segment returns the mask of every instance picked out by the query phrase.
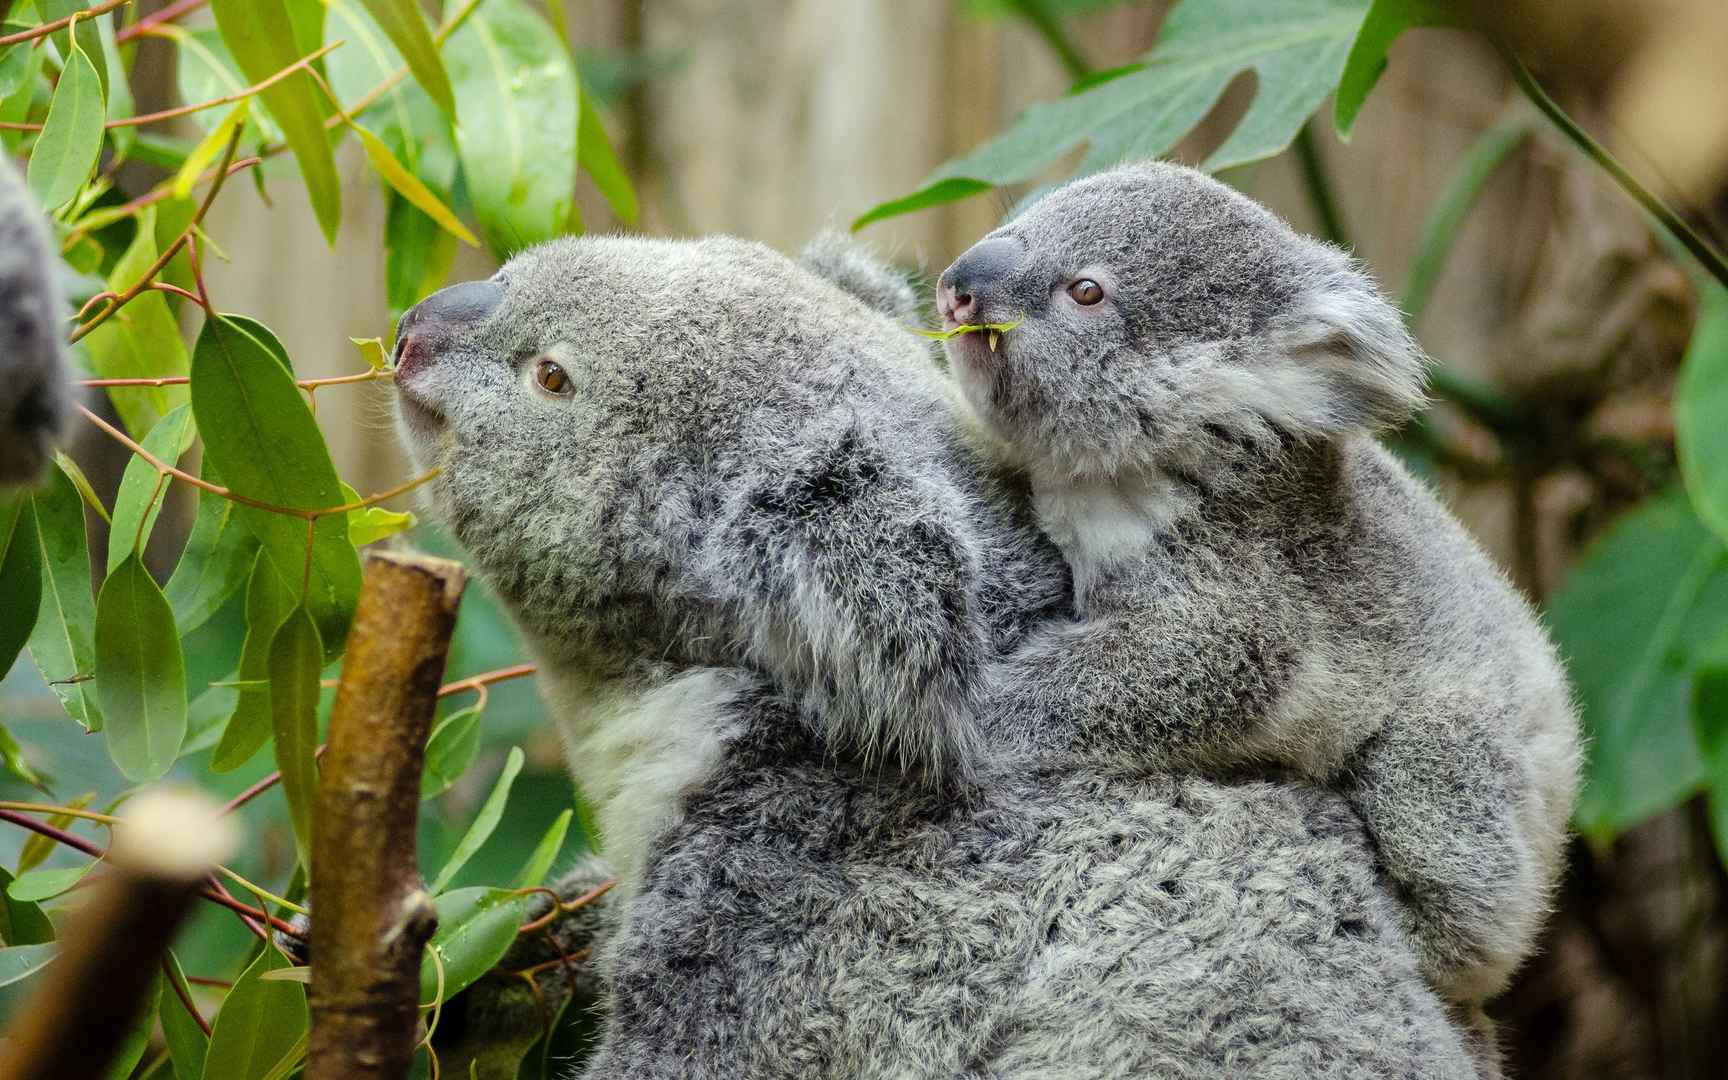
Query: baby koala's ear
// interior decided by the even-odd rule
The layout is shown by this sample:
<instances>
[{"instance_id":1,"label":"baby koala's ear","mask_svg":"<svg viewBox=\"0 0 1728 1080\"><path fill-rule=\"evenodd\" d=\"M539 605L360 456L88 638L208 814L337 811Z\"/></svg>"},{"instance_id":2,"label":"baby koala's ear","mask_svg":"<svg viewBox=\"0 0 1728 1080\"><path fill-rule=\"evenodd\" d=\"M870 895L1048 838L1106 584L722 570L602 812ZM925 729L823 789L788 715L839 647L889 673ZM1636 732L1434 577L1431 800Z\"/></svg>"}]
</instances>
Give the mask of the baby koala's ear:
<instances>
[{"instance_id":1,"label":"baby koala's ear","mask_svg":"<svg viewBox=\"0 0 1728 1080\"><path fill-rule=\"evenodd\" d=\"M898 451L890 435L839 409L826 423L813 424L786 456L753 463L744 483L731 493L697 560L705 585L730 611L744 662L767 673L795 697L833 752L873 762L897 760L909 773L933 780L966 777L979 750L974 711L982 673L992 651L990 629L977 594L983 558L970 498L929 462Z\"/></svg>"},{"instance_id":2,"label":"baby koala's ear","mask_svg":"<svg viewBox=\"0 0 1728 1080\"><path fill-rule=\"evenodd\" d=\"M1298 296L1292 309L1277 321L1272 330L1275 351L1295 369L1279 373L1305 385L1287 399L1308 414L1298 419L1298 425L1327 434L1340 434L1353 430L1375 431L1400 425L1425 403L1424 387L1429 359L1407 329L1401 315L1366 274L1346 264L1318 274Z\"/></svg>"},{"instance_id":3,"label":"baby koala's ear","mask_svg":"<svg viewBox=\"0 0 1728 1080\"><path fill-rule=\"evenodd\" d=\"M916 325L921 317L921 306L916 292L905 274L881 258L868 246L845 233L835 230L826 230L811 240L797 260L805 268L847 292L870 307L906 325Z\"/></svg>"}]
</instances>

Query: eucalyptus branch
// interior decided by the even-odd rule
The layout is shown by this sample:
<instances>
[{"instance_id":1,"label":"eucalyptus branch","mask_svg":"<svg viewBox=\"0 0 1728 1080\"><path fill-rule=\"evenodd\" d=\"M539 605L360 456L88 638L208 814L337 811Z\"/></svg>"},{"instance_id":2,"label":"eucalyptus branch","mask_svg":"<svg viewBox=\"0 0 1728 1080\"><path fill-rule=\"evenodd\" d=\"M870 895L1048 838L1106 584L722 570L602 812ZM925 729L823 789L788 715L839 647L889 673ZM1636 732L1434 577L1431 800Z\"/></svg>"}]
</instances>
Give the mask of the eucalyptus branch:
<instances>
[{"instance_id":1,"label":"eucalyptus branch","mask_svg":"<svg viewBox=\"0 0 1728 1080\"><path fill-rule=\"evenodd\" d=\"M229 140L217 170L217 177L190 221L175 240L163 251L132 287L111 302L88 321L77 327L69 337L71 344L81 340L134 298L146 291L155 277L187 243L193 232L207 214L224 185L242 133L237 127Z\"/></svg>"},{"instance_id":2,"label":"eucalyptus branch","mask_svg":"<svg viewBox=\"0 0 1728 1080\"><path fill-rule=\"evenodd\" d=\"M116 42L121 45L139 36L149 33L155 28L163 24L172 22L207 5L210 0L176 0L158 11L121 30L116 33Z\"/></svg>"},{"instance_id":3,"label":"eucalyptus branch","mask_svg":"<svg viewBox=\"0 0 1728 1080\"><path fill-rule=\"evenodd\" d=\"M132 0L105 0L90 8L72 13L64 17L5 36L0 36L0 47L2 47L46 37L70 25L76 20L94 18L130 3Z\"/></svg>"},{"instance_id":4,"label":"eucalyptus branch","mask_svg":"<svg viewBox=\"0 0 1728 1080\"><path fill-rule=\"evenodd\" d=\"M520 664L487 672L468 678L446 684L438 690L437 696L441 698L465 691L482 690L495 683L534 675L537 669L534 664Z\"/></svg>"},{"instance_id":5,"label":"eucalyptus branch","mask_svg":"<svg viewBox=\"0 0 1728 1080\"><path fill-rule=\"evenodd\" d=\"M287 66L257 84L224 96L193 104L179 106L165 110L112 120L104 124L105 130L146 125L175 119L225 105L232 104L260 93L300 70L313 71L311 64L345 43L339 40L328 44ZM0 122L0 130L41 131L44 124L25 122Z\"/></svg>"},{"instance_id":6,"label":"eucalyptus branch","mask_svg":"<svg viewBox=\"0 0 1728 1080\"><path fill-rule=\"evenodd\" d=\"M92 388L133 387L159 388L166 386L190 384L190 376L163 376L159 377L120 378L98 378L79 380L79 385ZM303 390L315 390L326 386L353 384L394 378L394 371L390 369L381 369L340 376L296 380L296 385ZM187 293L187 297L196 301L197 297Z\"/></svg>"},{"instance_id":7,"label":"eucalyptus branch","mask_svg":"<svg viewBox=\"0 0 1728 1080\"><path fill-rule=\"evenodd\" d=\"M1609 152L1564 111L1542 88L1533 75L1505 41L1495 39L1494 44L1509 68L1518 87L1543 115L1583 154L1610 175L1639 205L1656 219L1719 282L1728 287L1728 259L1692 228L1676 211L1639 181Z\"/></svg>"},{"instance_id":8,"label":"eucalyptus branch","mask_svg":"<svg viewBox=\"0 0 1728 1080\"><path fill-rule=\"evenodd\" d=\"M161 961L162 972L165 980L172 989L182 1005L208 1039L213 1033L212 1025L205 1019L191 996L190 990L183 979L177 978L174 968L165 953Z\"/></svg>"}]
</instances>

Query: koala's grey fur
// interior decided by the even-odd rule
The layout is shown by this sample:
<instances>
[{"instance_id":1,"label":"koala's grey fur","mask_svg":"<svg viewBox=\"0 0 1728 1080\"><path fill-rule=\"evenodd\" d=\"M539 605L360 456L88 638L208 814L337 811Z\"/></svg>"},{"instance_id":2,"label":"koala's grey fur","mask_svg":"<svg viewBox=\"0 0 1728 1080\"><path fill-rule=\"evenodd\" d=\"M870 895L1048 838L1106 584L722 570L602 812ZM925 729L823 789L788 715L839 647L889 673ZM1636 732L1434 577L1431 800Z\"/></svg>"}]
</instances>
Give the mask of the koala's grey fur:
<instances>
[{"instance_id":1,"label":"koala's grey fur","mask_svg":"<svg viewBox=\"0 0 1728 1080\"><path fill-rule=\"evenodd\" d=\"M1438 500L1372 439L1376 429L1403 420L1420 400L1426 361L1395 310L1343 252L1302 236L1262 207L1203 174L1176 165L1124 166L1060 188L990 235L993 269L974 297L977 322L1024 320L992 349L976 335L949 342L950 362L971 404L1011 457L1028 471L1041 522L1069 559L1082 621L1042 634L1000 668L995 708L1023 729L1071 739L1070 749L1124 763L1151 759L1188 766L1283 767L1338 788L1364 818L1435 986L1468 1006L1495 993L1530 949L1558 875L1578 776L1579 732L1563 671L1529 607ZM1067 289L1085 277L1104 285L1104 302L1084 306Z\"/></svg>"},{"instance_id":2,"label":"koala's grey fur","mask_svg":"<svg viewBox=\"0 0 1728 1080\"><path fill-rule=\"evenodd\" d=\"M40 477L72 409L71 377L63 344L64 319L68 312L57 282L57 263L43 217L8 156L0 152L0 486L33 483Z\"/></svg>"},{"instance_id":3,"label":"koala's grey fur","mask_svg":"<svg viewBox=\"0 0 1728 1080\"><path fill-rule=\"evenodd\" d=\"M761 246L721 238L683 243L584 237L532 248L504 267L502 302L479 322L438 327L421 318L398 346L403 425L419 464L444 467L431 486L435 507L512 610L541 661L542 683L621 884L609 895L600 951L608 1014L586 1077L1242 1077L1276 1079L1477 1076L1464 1038L1424 979L1361 827L1343 798L1307 781L1224 780L1141 768L1123 770L1065 747L1081 736L1033 738L979 703L974 665L1011 651L1038 622L1065 615L1070 588L1061 560L975 455L925 348L887 317ZM537 361L551 357L571 376L567 397L536 386Z\"/></svg>"}]
</instances>

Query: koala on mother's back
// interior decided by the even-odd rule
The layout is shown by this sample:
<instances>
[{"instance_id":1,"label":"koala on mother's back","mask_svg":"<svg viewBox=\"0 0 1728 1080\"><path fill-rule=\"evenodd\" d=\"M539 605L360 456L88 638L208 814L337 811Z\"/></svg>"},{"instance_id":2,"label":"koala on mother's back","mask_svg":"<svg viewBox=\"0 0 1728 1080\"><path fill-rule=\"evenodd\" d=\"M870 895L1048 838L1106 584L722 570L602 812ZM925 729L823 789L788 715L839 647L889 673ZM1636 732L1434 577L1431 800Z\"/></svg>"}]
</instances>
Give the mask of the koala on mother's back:
<instances>
[{"instance_id":1,"label":"koala on mother's back","mask_svg":"<svg viewBox=\"0 0 1728 1080\"><path fill-rule=\"evenodd\" d=\"M431 488L435 508L506 602L541 662L542 684L617 877L596 950L605 1000L604 1034L583 1075L598 1077L1474 1077L1466 1046L1419 972L1359 825L1341 798L1315 786L1120 772L1055 751L989 714L977 674L1043 620L1066 615L1071 590L1062 561L1026 519L1019 496L973 454L947 386L925 347L882 310L907 311L906 298L864 257L825 246L813 259L838 285L759 245L723 238L686 242L581 237L525 251L491 278L433 295L403 319L397 355L403 431L419 464L444 468Z\"/></svg>"}]
</instances>

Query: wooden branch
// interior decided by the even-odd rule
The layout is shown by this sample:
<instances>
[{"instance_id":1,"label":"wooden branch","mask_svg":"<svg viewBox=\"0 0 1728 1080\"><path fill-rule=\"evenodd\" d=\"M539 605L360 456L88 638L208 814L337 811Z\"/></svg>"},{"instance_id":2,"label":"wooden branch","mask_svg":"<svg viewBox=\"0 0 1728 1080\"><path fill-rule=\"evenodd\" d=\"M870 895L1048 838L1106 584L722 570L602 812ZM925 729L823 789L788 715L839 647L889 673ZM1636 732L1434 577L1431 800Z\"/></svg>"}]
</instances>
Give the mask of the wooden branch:
<instances>
[{"instance_id":1,"label":"wooden branch","mask_svg":"<svg viewBox=\"0 0 1728 1080\"><path fill-rule=\"evenodd\" d=\"M79 1080L106 1075L109 1063L140 1017L145 996L166 949L214 865L231 856L238 842L237 825L220 816L220 807L198 794L158 789L132 799L116 828L107 863L113 868L95 881L89 899L68 924L61 953L44 971L40 988L11 1024L6 1052L0 1058L0 1080Z\"/></svg>"},{"instance_id":2,"label":"wooden branch","mask_svg":"<svg viewBox=\"0 0 1728 1080\"><path fill-rule=\"evenodd\" d=\"M370 555L331 719L313 833L311 892L312 921L311 1036L307 1080L400 1080L408 1074L416 1041L422 951L435 926L434 909L417 870L416 835L423 757L466 573L448 560L382 553Z\"/></svg>"}]
</instances>

